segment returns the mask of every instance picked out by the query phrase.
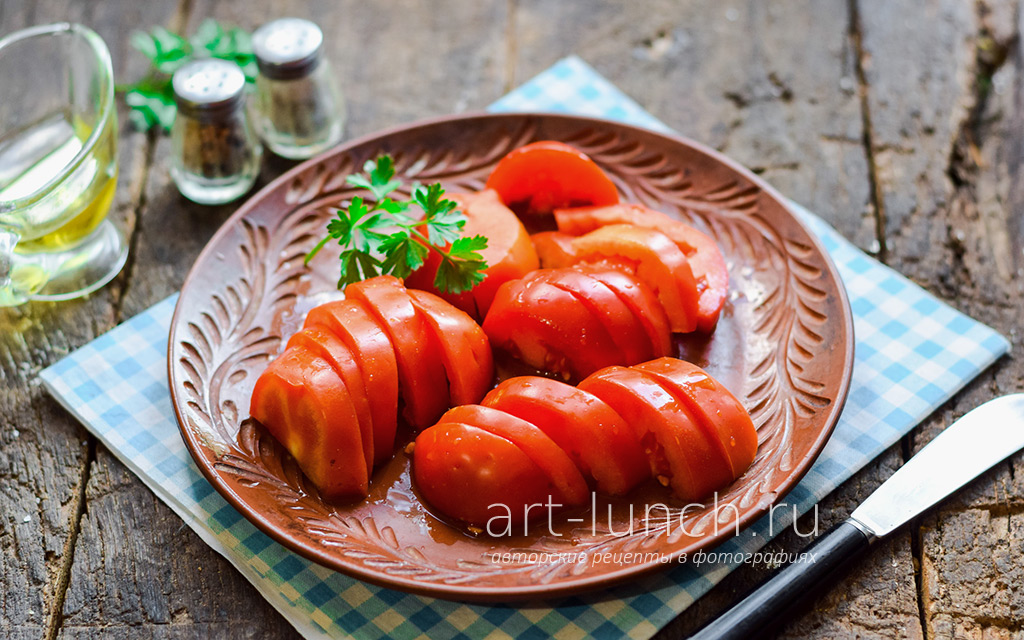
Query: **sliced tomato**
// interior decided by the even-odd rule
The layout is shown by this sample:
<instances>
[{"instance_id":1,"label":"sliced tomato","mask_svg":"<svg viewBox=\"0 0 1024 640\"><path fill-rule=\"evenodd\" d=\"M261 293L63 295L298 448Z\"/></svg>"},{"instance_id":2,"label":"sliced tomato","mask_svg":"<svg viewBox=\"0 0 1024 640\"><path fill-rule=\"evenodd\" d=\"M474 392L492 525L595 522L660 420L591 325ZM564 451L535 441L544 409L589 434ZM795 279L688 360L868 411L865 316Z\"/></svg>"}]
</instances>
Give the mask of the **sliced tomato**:
<instances>
[{"instance_id":1,"label":"sliced tomato","mask_svg":"<svg viewBox=\"0 0 1024 640\"><path fill-rule=\"evenodd\" d=\"M374 464L378 465L392 457L396 433L399 378L394 348L388 335L362 302L352 299L327 302L310 310L305 320L305 326L323 326L338 336L350 351L361 373L372 416Z\"/></svg>"},{"instance_id":2,"label":"sliced tomato","mask_svg":"<svg viewBox=\"0 0 1024 640\"><path fill-rule=\"evenodd\" d=\"M577 262L575 251L572 244L573 236L556 231L545 231L532 234L530 237L538 256L539 263L542 268L557 268L569 266Z\"/></svg>"},{"instance_id":3,"label":"sliced tomato","mask_svg":"<svg viewBox=\"0 0 1024 640\"><path fill-rule=\"evenodd\" d=\"M493 534L502 535L509 524L517 533L526 521L547 514L544 505L558 503L560 493L544 471L520 448L505 438L474 426L456 423L442 423L424 430L415 440L412 469L416 489L425 501L447 516L486 529L490 520L495 517Z\"/></svg>"},{"instance_id":4,"label":"sliced tomato","mask_svg":"<svg viewBox=\"0 0 1024 640\"><path fill-rule=\"evenodd\" d=\"M578 469L568 455L548 436L536 426L503 411L479 405L463 405L451 409L443 415L438 424L451 423L459 423L474 426L504 438L516 445L543 471L559 491L558 497L565 501L566 506L581 504L586 501L588 494L586 482Z\"/></svg>"},{"instance_id":5,"label":"sliced tomato","mask_svg":"<svg viewBox=\"0 0 1024 640\"><path fill-rule=\"evenodd\" d=\"M404 415L411 426L417 430L433 424L449 405L449 396L439 342L420 313L416 311L408 292L400 280L391 276L378 276L348 286L345 291L346 296L363 302L389 336L394 347L398 371L400 394L405 403Z\"/></svg>"},{"instance_id":6,"label":"sliced tomato","mask_svg":"<svg viewBox=\"0 0 1024 640\"><path fill-rule=\"evenodd\" d=\"M676 358L662 358L635 367L654 377L677 396L697 418L699 423L712 435L731 464L733 478L737 478L745 472L755 457L758 445L758 437L749 414L735 396L722 384L696 365Z\"/></svg>"},{"instance_id":7,"label":"sliced tomato","mask_svg":"<svg viewBox=\"0 0 1024 640\"><path fill-rule=\"evenodd\" d=\"M493 358L488 338L479 325L465 313L435 295L423 291L409 290L414 307L423 313L428 325L441 345L441 356L447 374L452 405L457 405L478 403L492 385L494 378Z\"/></svg>"},{"instance_id":8,"label":"sliced tomato","mask_svg":"<svg viewBox=\"0 0 1024 640\"><path fill-rule=\"evenodd\" d=\"M615 205L599 207L586 207L555 210L555 216L559 231L572 235L582 235L600 227L615 224L632 224L661 231L673 241L687 257L699 291L698 331L710 332L716 325L727 296L729 279L726 261L714 239L695 228L666 214L641 205L620 203Z\"/></svg>"},{"instance_id":9,"label":"sliced tomato","mask_svg":"<svg viewBox=\"0 0 1024 640\"><path fill-rule=\"evenodd\" d=\"M686 257L670 239L659 231L631 225L611 225L599 228L574 240L573 244L581 260L590 262L609 261L629 270L652 289L665 309L671 328L674 332L690 332L696 329L699 296L693 274Z\"/></svg>"},{"instance_id":10,"label":"sliced tomato","mask_svg":"<svg viewBox=\"0 0 1024 640\"><path fill-rule=\"evenodd\" d=\"M663 307L652 290L632 273L599 264L577 264L574 268L607 285L630 310L641 323L650 342L652 351L656 357L669 355L672 349L671 334L668 318Z\"/></svg>"},{"instance_id":11,"label":"sliced tomato","mask_svg":"<svg viewBox=\"0 0 1024 640\"><path fill-rule=\"evenodd\" d=\"M591 205L608 205L620 201L616 187L598 165L586 155L569 145L555 141L538 141L513 150L498 163L487 180L487 188L496 190L504 203L521 216L549 214L555 209Z\"/></svg>"},{"instance_id":12,"label":"sliced tomato","mask_svg":"<svg viewBox=\"0 0 1024 640\"><path fill-rule=\"evenodd\" d=\"M536 426L566 452L584 475L594 481L598 491L614 495L623 495L650 476L645 456L633 431L618 414L596 396L570 385L543 377L524 376L506 379L486 395L481 404L511 414Z\"/></svg>"},{"instance_id":13,"label":"sliced tomato","mask_svg":"<svg viewBox=\"0 0 1024 640\"><path fill-rule=\"evenodd\" d=\"M599 280L591 277L583 271L570 268L544 270L545 275L544 280L553 286L573 294L601 323L622 355L622 359L617 362L607 362L606 366L614 364L631 365L649 360L654 357L654 352L640 319L623 303L612 289Z\"/></svg>"},{"instance_id":14,"label":"sliced tomato","mask_svg":"<svg viewBox=\"0 0 1024 640\"><path fill-rule=\"evenodd\" d=\"M322 325L312 325L304 328L292 336L286 345L286 349L300 345L306 350L330 363L344 383L356 414L361 435L367 469L374 468L374 431L370 406L364 381L353 354L338 337Z\"/></svg>"},{"instance_id":15,"label":"sliced tomato","mask_svg":"<svg viewBox=\"0 0 1024 640\"><path fill-rule=\"evenodd\" d=\"M707 433L695 423L695 419L683 404L650 376L636 368L609 367L594 374L581 382L578 387L600 398L615 410L635 431L647 456L651 472L663 484L669 485L676 496L684 500L701 500L733 480L729 465Z\"/></svg>"},{"instance_id":16,"label":"sliced tomato","mask_svg":"<svg viewBox=\"0 0 1024 640\"><path fill-rule=\"evenodd\" d=\"M520 280L508 282L500 288L483 324L483 328L494 348L504 350L531 367L560 375L565 379L579 379L600 368L623 361L624 357L595 315L572 294L543 281L545 270L539 270Z\"/></svg>"},{"instance_id":17,"label":"sliced tomato","mask_svg":"<svg viewBox=\"0 0 1024 640\"><path fill-rule=\"evenodd\" d=\"M424 265L407 277L406 286L435 293L476 319L481 319L485 316L498 287L506 281L517 279L538 268L539 264L536 252L523 225L513 212L504 205L495 191L488 190L477 193L449 194L445 196L456 202L458 210L466 216L466 223L461 231L464 237L481 235L488 239L488 246L480 252L489 267L484 271L485 279L470 291L457 294L441 292L433 285L442 257L434 250L429 251Z\"/></svg>"},{"instance_id":18,"label":"sliced tomato","mask_svg":"<svg viewBox=\"0 0 1024 640\"><path fill-rule=\"evenodd\" d=\"M265 427L294 457L303 471L325 500L332 501L364 498L368 492L369 471L366 464L358 419L349 391L331 363L301 347L292 347L275 359L257 380L251 397L250 414Z\"/></svg>"}]
</instances>

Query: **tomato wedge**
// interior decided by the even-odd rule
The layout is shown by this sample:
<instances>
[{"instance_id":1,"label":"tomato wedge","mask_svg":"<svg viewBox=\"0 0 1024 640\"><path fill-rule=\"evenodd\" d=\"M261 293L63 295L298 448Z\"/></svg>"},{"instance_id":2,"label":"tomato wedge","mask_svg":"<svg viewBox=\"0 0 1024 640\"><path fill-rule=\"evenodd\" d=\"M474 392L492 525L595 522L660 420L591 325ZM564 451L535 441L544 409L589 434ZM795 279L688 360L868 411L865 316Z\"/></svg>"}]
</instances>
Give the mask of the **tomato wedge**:
<instances>
[{"instance_id":1,"label":"tomato wedge","mask_svg":"<svg viewBox=\"0 0 1024 640\"><path fill-rule=\"evenodd\" d=\"M416 438L412 466L414 485L425 501L446 516L486 529L490 520L497 517L503 526L508 518L515 532L529 519L542 516L548 510L536 506L557 502L559 492L546 473L520 448L505 438L474 426L456 423L443 423L426 429ZM500 535L505 531L502 525L496 533Z\"/></svg>"},{"instance_id":2,"label":"tomato wedge","mask_svg":"<svg viewBox=\"0 0 1024 640\"><path fill-rule=\"evenodd\" d=\"M633 274L601 264L577 264L574 268L607 285L630 310L642 325L651 345L652 352L657 357L670 355L672 347L669 322L664 309L651 289Z\"/></svg>"},{"instance_id":3,"label":"tomato wedge","mask_svg":"<svg viewBox=\"0 0 1024 640\"><path fill-rule=\"evenodd\" d=\"M493 347L507 352L532 367L557 374L566 379L579 379L600 368L623 361L623 355L596 317L573 294L553 286L544 281L545 270L539 270L520 280L508 282L500 288L483 324L483 328Z\"/></svg>"},{"instance_id":4,"label":"tomato wedge","mask_svg":"<svg viewBox=\"0 0 1024 640\"><path fill-rule=\"evenodd\" d=\"M608 261L620 264L632 272L653 290L662 304L670 321L671 329L676 332L690 332L696 329L699 296L693 274L686 257L670 239L659 231L628 224L604 226L572 241L578 256L585 261Z\"/></svg>"},{"instance_id":5,"label":"tomato wedge","mask_svg":"<svg viewBox=\"0 0 1024 640\"><path fill-rule=\"evenodd\" d=\"M538 256L539 263L542 268L559 268L569 266L578 261L572 244L573 236L557 231L545 231L532 234L530 238Z\"/></svg>"},{"instance_id":6,"label":"tomato wedge","mask_svg":"<svg viewBox=\"0 0 1024 640\"><path fill-rule=\"evenodd\" d=\"M374 431L370 406L364 381L352 353L339 338L323 326L313 325L304 328L292 336L286 345L286 349L299 345L309 352L329 362L338 374L349 392L349 396L356 414L364 451L365 463L368 470L374 468Z\"/></svg>"},{"instance_id":7,"label":"tomato wedge","mask_svg":"<svg viewBox=\"0 0 1024 640\"><path fill-rule=\"evenodd\" d=\"M559 231L571 235L582 235L600 227L615 224L633 224L641 227L659 230L671 239L687 257L699 290L698 331L711 332L716 325L727 296L729 279L726 261L717 244L711 237L695 228L666 214L641 205L622 203L603 207L587 207L555 210L555 216Z\"/></svg>"},{"instance_id":8,"label":"tomato wedge","mask_svg":"<svg viewBox=\"0 0 1024 640\"><path fill-rule=\"evenodd\" d=\"M357 416L348 389L331 364L301 347L293 347L274 360L256 381L251 400L250 414L265 427L294 457L303 471L325 500L332 501L362 498L367 495L369 476Z\"/></svg>"},{"instance_id":9,"label":"tomato wedge","mask_svg":"<svg viewBox=\"0 0 1024 640\"><path fill-rule=\"evenodd\" d=\"M449 394L438 341L422 316L413 305L411 298L400 280L391 276L379 276L351 284L345 290L346 296L363 302L389 336L394 347L398 371L400 393L405 403L404 415L411 426L417 430L433 424L449 405Z\"/></svg>"},{"instance_id":10,"label":"tomato wedge","mask_svg":"<svg viewBox=\"0 0 1024 640\"><path fill-rule=\"evenodd\" d=\"M623 303L612 289L599 280L591 277L583 271L569 268L544 270L544 280L555 287L571 293L595 316L607 331L622 357L619 361L606 363L606 365L618 364L629 365L640 363L652 359L654 355L652 346L638 317Z\"/></svg>"},{"instance_id":11,"label":"tomato wedge","mask_svg":"<svg viewBox=\"0 0 1024 640\"><path fill-rule=\"evenodd\" d=\"M613 495L623 495L650 476L645 456L633 431L618 414L596 396L570 385L546 378L524 376L506 379L486 395L481 404L511 414L536 426L565 451L585 476L592 479L599 491Z\"/></svg>"},{"instance_id":12,"label":"tomato wedge","mask_svg":"<svg viewBox=\"0 0 1024 640\"><path fill-rule=\"evenodd\" d=\"M399 384L396 357L391 340L363 303L352 298L323 304L311 309L305 320L305 326L323 326L340 338L350 351L361 373L372 416L374 463L378 465L392 457L397 425L398 388Z\"/></svg>"},{"instance_id":13,"label":"tomato wedge","mask_svg":"<svg viewBox=\"0 0 1024 640\"><path fill-rule=\"evenodd\" d=\"M521 449L546 475L558 490L559 494L554 497L564 500L566 506L581 504L586 501L588 494L586 482L578 469L567 454L555 442L536 426L510 414L496 409L479 405L463 405L451 409L443 415L438 424L459 423L474 426L507 439Z\"/></svg>"},{"instance_id":14,"label":"tomato wedge","mask_svg":"<svg viewBox=\"0 0 1024 640\"><path fill-rule=\"evenodd\" d=\"M755 458L758 445L758 437L749 414L735 396L723 385L702 369L691 363L673 358L662 358L635 367L654 377L682 401L690 410L718 444L724 456L730 461L733 478L737 478L745 472Z\"/></svg>"},{"instance_id":15,"label":"tomato wedge","mask_svg":"<svg viewBox=\"0 0 1024 640\"><path fill-rule=\"evenodd\" d=\"M603 400L625 419L635 431L647 456L651 472L661 483L671 487L674 494L681 499L691 501L701 500L733 480L730 466L708 434L695 423L695 419L684 405L649 375L635 368L609 367L594 374L581 382L578 386Z\"/></svg>"},{"instance_id":16,"label":"tomato wedge","mask_svg":"<svg viewBox=\"0 0 1024 640\"><path fill-rule=\"evenodd\" d=\"M616 187L598 165L586 155L569 145L555 141L538 141L513 150L498 163L487 180L486 187L497 191L502 201L520 216L532 216L550 214L554 209L590 205L608 205L620 201Z\"/></svg>"},{"instance_id":17,"label":"tomato wedge","mask_svg":"<svg viewBox=\"0 0 1024 640\"><path fill-rule=\"evenodd\" d=\"M435 251L429 251L424 265L408 276L405 283L407 287L435 293L478 320L485 316L499 286L507 281L517 279L538 268L539 264L536 252L523 225L513 212L504 205L495 191L488 190L477 193L445 194L456 203L458 209L467 217L462 232L463 237L481 235L488 239L488 247L480 252L488 267L484 271L485 279L470 291L454 294L439 291L433 284L442 257Z\"/></svg>"},{"instance_id":18,"label":"tomato wedge","mask_svg":"<svg viewBox=\"0 0 1024 640\"><path fill-rule=\"evenodd\" d=\"M465 313L436 296L423 291L410 290L409 294L415 307L422 313L429 327L441 345L441 356L447 376L452 404L457 405L478 403L492 385L494 377L493 357L487 336L476 322Z\"/></svg>"}]
</instances>

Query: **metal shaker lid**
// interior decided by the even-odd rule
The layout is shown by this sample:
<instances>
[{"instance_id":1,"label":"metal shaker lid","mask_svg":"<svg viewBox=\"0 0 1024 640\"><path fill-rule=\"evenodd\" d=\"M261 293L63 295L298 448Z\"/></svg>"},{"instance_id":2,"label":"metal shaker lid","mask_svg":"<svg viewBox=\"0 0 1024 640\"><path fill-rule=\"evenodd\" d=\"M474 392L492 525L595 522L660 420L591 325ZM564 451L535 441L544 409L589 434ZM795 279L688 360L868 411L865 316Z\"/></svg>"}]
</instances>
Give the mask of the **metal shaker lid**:
<instances>
[{"instance_id":1,"label":"metal shaker lid","mask_svg":"<svg viewBox=\"0 0 1024 640\"><path fill-rule=\"evenodd\" d=\"M314 22L297 18L282 18L263 25L256 30L252 37L252 47L260 72L265 76L272 79L293 79L305 76L315 68L319 61L323 42L323 32Z\"/></svg>"},{"instance_id":2,"label":"metal shaker lid","mask_svg":"<svg viewBox=\"0 0 1024 640\"><path fill-rule=\"evenodd\" d=\"M206 112L233 108L242 102L246 80L243 72L238 65L230 61L212 58L192 61L184 65L175 72L172 81L176 101L180 109L191 112Z\"/></svg>"}]
</instances>

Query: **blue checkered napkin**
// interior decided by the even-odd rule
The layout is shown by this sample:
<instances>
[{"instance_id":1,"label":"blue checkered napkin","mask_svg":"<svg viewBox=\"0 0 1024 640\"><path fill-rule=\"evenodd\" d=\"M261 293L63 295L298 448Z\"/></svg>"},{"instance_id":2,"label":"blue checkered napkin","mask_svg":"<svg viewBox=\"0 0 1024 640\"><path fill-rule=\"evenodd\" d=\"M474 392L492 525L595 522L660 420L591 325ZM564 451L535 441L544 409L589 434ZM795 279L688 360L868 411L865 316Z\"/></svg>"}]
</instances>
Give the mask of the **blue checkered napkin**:
<instances>
[{"instance_id":1,"label":"blue checkered napkin","mask_svg":"<svg viewBox=\"0 0 1024 640\"><path fill-rule=\"evenodd\" d=\"M227 557L306 638L478 638L490 634L512 638L649 637L736 567L741 553L753 553L789 522L784 518L760 522L716 549L720 556L710 561L679 565L666 572L603 593L568 599L555 608L469 605L431 599L376 587L328 570L297 556L261 533L216 493L195 467L179 435L167 388L165 358L167 337L174 301L172 296L41 372L48 390L194 529L209 545ZM786 501L801 514L894 442L1010 348L1003 336L954 310L904 278L860 252L820 219L805 211L801 213L829 251L848 290L855 320L856 356L850 395L834 435L813 468ZM493 105L496 110L555 110L609 117L662 130L666 128L577 58L567 58ZM738 552L720 563L721 552Z\"/></svg>"}]
</instances>

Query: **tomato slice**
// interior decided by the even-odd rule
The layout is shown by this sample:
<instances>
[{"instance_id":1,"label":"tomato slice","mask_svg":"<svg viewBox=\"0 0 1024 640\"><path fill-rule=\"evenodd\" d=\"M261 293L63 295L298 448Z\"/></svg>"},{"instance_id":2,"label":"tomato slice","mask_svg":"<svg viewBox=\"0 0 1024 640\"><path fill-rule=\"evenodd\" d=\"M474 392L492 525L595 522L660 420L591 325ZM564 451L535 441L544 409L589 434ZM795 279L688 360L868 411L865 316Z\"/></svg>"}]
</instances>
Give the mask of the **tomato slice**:
<instances>
[{"instance_id":1,"label":"tomato slice","mask_svg":"<svg viewBox=\"0 0 1024 640\"><path fill-rule=\"evenodd\" d=\"M407 291L400 280L391 276L379 276L351 284L345 290L346 296L362 301L391 339L396 354L400 393L405 403L404 415L411 426L417 430L433 424L449 405L449 395L441 355L440 345L421 314L417 312Z\"/></svg>"},{"instance_id":2,"label":"tomato slice","mask_svg":"<svg viewBox=\"0 0 1024 640\"><path fill-rule=\"evenodd\" d=\"M725 457L730 461L733 478L737 478L745 472L755 457L758 445L758 437L749 414L739 401L727 388L696 365L676 358L662 358L635 367L655 378L684 402L705 429L713 436Z\"/></svg>"},{"instance_id":3,"label":"tomato slice","mask_svg":"<svg viewBox=\"0 0 1024 640\"><path fill-rule=\"evenodd\" d=\"M588 497L587 485L579 470L567 454L555 442L536 426L519 418L500 410L479 405L463 405L451 409L443 415L438 424L459 423L474 426L504 438L516 445L543 471L559 491L558 498L565 500L567 506L582 504Z\"/></svg>"},{"instance_id":4,"label":"tomato slice","mask_svg":"<svg viewBox=\"0 0 1024 640\"><path fill-rule=\"evenodd\" d=\"M578 261L572 244L573 236L557 231L545 231L532 234L530 238L538 256L539 263L542 268L558 268L570 266Z\"/></svg>"},{"instance_id":5,"label":"tomato slice","mask_svg":"<svg viewBox=\"0 0 1024 640\"><path fill-rule=\"evenodd\" d=\"M361 373L352 353L339 338L326 328L320 325L312 325L304 328L292 336L286 345L286 349L299 345L311 353L329 362L338 374L347 389L355 411L361 435L366 467L371 470L374 465L374 431L370 406L365 385Z\"/></svg>"},{"instance_id":6,"label":"tomato slice","mask_svg":"<svg viewBox=\"0 0 1024 640\"><path fill-rule=\"evenodd\" d=\"M362 375L372 417L374 461L378 465L391 458L393 454L397 425L397 413L399 380L395 351L390 338L363 303L353 298L325 303L310 310L305 320L305 326L322 325L339 337L352 353Z\"/></svg>"},{"instance_id":7,"label":"tomato slice","mask_svg":"<svg viewBox=\"0 0 1024 640\"><path fill-rule=\"evenodd\" d=\"M496 518L494 534L502 535L508 517L515 533L529 519L540 517L548 510L535 507L559 501L559 492L546 473L520 448L505 438L474 426L456 423L442 423L424 430L416 439L413 455L412 473L416 488L425 501L447 516L485 529L492 518Z\"/></svg>"},{"instance_id":8,"label":"tomato slice","mask_svg":"<svg viewBox=\"0 0 1024 640\"><path fill-rule=\"evenodd\" d=\"M572 235L582 235L600 227L615 224L632 224L661 231L673 241L687 257L699 290L698 331L711 332L716 325L727 296L729 279L726 261L717 244L711 237L695 228L666 214L641 205L622 203L603 207L587 207L555 210L555 216L559 231Z\"/></svg>"},{"instance_id":9,"label":"tomato slice","mask_svg":"<svg viewBox=\"0 0 1024 640\"><path fill-rule=\"evenodd\" d=\"M544 270L544 280L553 286L573 294L601 323L622 355L622 359L617 362L610 362L606 365L617 364L630 365L647 361L654 357L652 345L645 332L643 325L634 313L622 302L613 290L602 282L579 270L568 268Z\"/></svg>"},{"instance_id":10,"label":"tomato slice","mask_svg":"<svg viewBox=\"0 0 1024 640\"><path fill-rule=\"evenodd\" d=\"M487 336L476 322L465 313L436 296L423 291L410 290L409 294L415 307L424 315L428 325L441 345L441 356L447 376L452 404L457 405L478 403L491 386L494 379L493 357Z\"/></svg>"},{"instance_id":11,"label":"tomato slice","mask_svg":"<svg viewBox=\"0 0 1024 640\"><path fill-rule=\"evenodd\" d=\"M555 141L538 141L513 150L498 163L487 180L486 187L497 191L502 201L520 216L550 214L554 209L590 205L605 205L617 203L619 199L616 187L598 165L586 155L569 145Z\"/></svg>"},{"instance_id":12,"label":"tomato slice","mask_svg":"<svg viewBox=\"0 0 1024 640\"><path fill-rule=\"evenodd\" d=\"M457 294L441 292L433 285L442 257L434 250L429 251L424 265L408 276L405 283L407 287L435 293L478 320L485 316L499 286L507 281L517 279L538 268L539 264L536 252L523 225L513 212L504 205L495 191L487 190L482 192L461 194L455 193L445 195L456 202L458 210L467 217L461 234L465 237L481 235L488 239L488 247L480 252L489 267L484 271L486 278L470 291Z\"/></svg>"},{"instance_id":13,"label":"tomato slice","mask_svg":"<svg viewBox=\"0 0 1024 640\"><path fill-rule=\"evenodd\" d=\"M303 471L325 500L332 501L363 498L368 494L369 471L366 462L357 415L348 390L331 363L301 347L292 347L275 359L256 381L251 400L250 414L265 427L294 457Z\"/></svg>"},{"instance_id":14,"label":"tomato slice","mask_svg":"<svg viewBox=\"0 0 1024 640\"><path fill-rule=\"evenodd\" d=\"M535 425L565 451L585 476L593 479L598 490L613 495L623 495L650 476L645 456L633 431L618 414L596 396L570 385L546 378L524 376L506 379L486 395L481 404L508 413Z\"/></svg>"},{"instance_id":15,"label":"tomato slice","mask_svg":"<svg viewBox=\"0 0 1024 640\"><path fill-rule=\"evenodd\" d=\"M670 239L659 231L630 225L611 225L599 228L575 239L573 243L580 258L585 261L612 261L629 269L652 289L665 309L672 330L676 332L690 332L696 329L699 296L693 274L686 257Z\"/></svg>"},{"instance_id":16,"label":"tomato slice","mask_svg":"<svg viewBox=\"0 0 1024 640\"><path fill-rule=\"evenodd\" d=\"M483 324L483 328L494 348L502 349L532 367L560 375L565 379L579 379L600 368L623 361L624 357L598 319L572 294L544 282L545 271L539 269L523 279L507 283L501 287Z\"/></svg>"},{"instance_id":17,"label":"tomato slice","mask_svg":"<svg viewBox=\"0 0 1024 640\"><path fill-rule=\"evenodd\" d=\"M668 318L663 307L651 289L633 274L601 264L577 264L574 268L607 285L630 310L643 326L655 357L666 356L672 352L671 333Z\"/></svg>"},{"instance_id":18,"label":"tomato slice","mask_svg":"<svg viewBox=\"0 0 1024 640\"><path fill-rule=\"evenodd\" d=\"M661 483L671 487L674 494L682 500L700 500L734 480L729 465L707 433L695 423L695 419L683 404L650 376L635 368L609 367L594 374L581 382L578 387L604 400L634 429L647 456L651 472Z\"/></svg>"}]
</instances>

